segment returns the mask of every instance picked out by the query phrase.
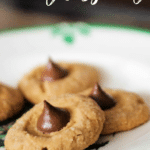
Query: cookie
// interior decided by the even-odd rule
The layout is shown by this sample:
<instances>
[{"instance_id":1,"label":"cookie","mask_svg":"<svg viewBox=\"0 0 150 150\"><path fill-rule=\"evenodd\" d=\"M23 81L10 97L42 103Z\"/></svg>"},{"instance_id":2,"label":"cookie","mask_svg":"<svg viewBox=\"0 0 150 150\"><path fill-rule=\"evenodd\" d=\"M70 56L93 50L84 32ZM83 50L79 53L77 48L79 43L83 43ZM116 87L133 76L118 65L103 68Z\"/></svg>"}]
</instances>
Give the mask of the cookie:
<instances>
[{"instance_id":1,"label":"cookie","mask_svg":"<svg viewBox=\"0 0 150 150\"><path fill-rule=\"evenodd\" d=\"M8 86L1 83L0 84L0 121L3 121L17 114L22 108L24 104L24 100L22 95L18 89L14 89L14 88Z\"/></svg>"},{"instance_id":2,"label":"cookie","mask_svg":"<svg viewBox=\"0 0 150 150\"><path fill-rule=\"evenodd\" d=\"M72 94L66 94L68 95L63 95L54 98L47 101L42 102L36 105L19 119L16 122L10 129L7 134L5 140L5 146L7 150L22 150L20 149L37 150L82 150L86 148L97 140L102 130L104 121L104 113L97 104L96 102L89 98L84 96Z\"/></svg>"},{"instance_id":3,"label":"cookie","mask_svg":"<svg viewBox=\"0 0 150 150\"><path fill-rule=\"evenodd\" d=\"M148 121L149 117L149 108L141 97L134 93L121 90L110 89L106 89L103 91L98 84L95 84L94 88L90 88L80 93L80 94L88 96L95 100L104 111L106 120L105 119L104 127L101 134L109 134L121 131L124 131L129 130L138 126Z\"/></svg>"},{"instance_id":4,"label":"cookie","mask_svg":"<svg viewBox=\"0 0 150 150\"><path fill-rule=\"evenodd\" d=\"M99 77L97 69L91 66L83 64L75 63L66 63L62 62L57 64L50 60L47 66L40 66L34 69L23 77L19 84L20 89L24 95L31 103L35 104L40 102L44 100L45 99L50 98L54 96L56 96L67 93L77 93L86 89L89 87L94 86L95 82L99 82Z\"/></svg>"}]
</instances>

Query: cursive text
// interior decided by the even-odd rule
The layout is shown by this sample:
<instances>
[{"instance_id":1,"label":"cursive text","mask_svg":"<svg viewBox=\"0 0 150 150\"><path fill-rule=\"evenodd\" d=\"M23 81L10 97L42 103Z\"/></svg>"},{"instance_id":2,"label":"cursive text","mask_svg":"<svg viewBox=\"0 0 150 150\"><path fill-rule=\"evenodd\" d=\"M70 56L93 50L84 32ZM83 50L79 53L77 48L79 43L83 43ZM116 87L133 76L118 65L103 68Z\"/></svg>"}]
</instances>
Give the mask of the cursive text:
<instances>
[{"instance_id":1,"label":"cursive text","mask_svg":"<svg viewBox=\"0 0 150 150\"><path fill-rule=\"evenodd\" d=\"M51 2L48 1L50 0L46 0L46 4L47 6L51 6L55 1L56 0L51 0ZM91 5L96 5L98 2L98 0L91 0ZM138 4L143 0L133 0L133 3L137 5ZM82 2L87 2L89 0L82 0ZM65 0L68 1L70 0Z\"/></svg>"}]
</instances>

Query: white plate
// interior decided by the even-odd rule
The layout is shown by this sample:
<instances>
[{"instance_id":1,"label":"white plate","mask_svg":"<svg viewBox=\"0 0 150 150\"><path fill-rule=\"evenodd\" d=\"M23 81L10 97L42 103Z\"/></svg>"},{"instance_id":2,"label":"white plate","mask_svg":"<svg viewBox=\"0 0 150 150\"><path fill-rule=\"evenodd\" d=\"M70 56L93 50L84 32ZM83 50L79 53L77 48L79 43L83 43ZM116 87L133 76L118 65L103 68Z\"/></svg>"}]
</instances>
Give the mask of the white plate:
<instances>
[{"instance_id":1,"label":"white plate","mask_svg":"<svg viewBox=\"0 0 150 150\"><path fill-rule=\"evenodd\" d=\"M138 93L138 94L142 96L150 107L150 55L149 51L150 47L149 43L150 39L150 34L147 33L130 30L111 28L99 26L91 26L84 24L75 24L70 26L66 24L61 24L63 25L41 27L37 28L18 31L3 32L0 36L0 44L1 48L0 53L0 81L13 86L17 86L17 82L24 74L37 65L47 62L49 55L54 60L78 61L92 64L97 66L100 68L102 77L102 87L117 88ZM109 140L108 144L100 148L100 150L137 150L146 150L150 149L150 142L149 144L150 136L150 121L141 126L130 131L117 133L115 136L105 136L100 138L100 142ZM63 38L68 38L70 42L71 36L74 41L73 43L67 43ZM51 34L53 30L55 33Z\"/></svg>"}]
</instances>

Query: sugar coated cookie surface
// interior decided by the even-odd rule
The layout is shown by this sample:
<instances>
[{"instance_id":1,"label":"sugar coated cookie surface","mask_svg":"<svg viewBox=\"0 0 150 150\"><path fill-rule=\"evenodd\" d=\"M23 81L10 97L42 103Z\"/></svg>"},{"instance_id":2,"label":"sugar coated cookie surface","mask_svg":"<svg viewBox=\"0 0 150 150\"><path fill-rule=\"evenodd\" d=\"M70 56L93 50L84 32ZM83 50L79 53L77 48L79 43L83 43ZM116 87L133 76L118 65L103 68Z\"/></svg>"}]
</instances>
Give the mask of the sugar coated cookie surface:
<instances>
[{"instance_id":1,"label":"sugar coated cookie surface","mask_svg":"<svg viewBox=\"0 0 150 150\"><path fill-rule=\"evenodd\" d=\"M89 87L93 86L96 81L97 83L99 79L98 70L93 67L88 65L76 63L58 63L60 64L55 64L55 68L51 69L49 72L45 70L46 66L41 66L36 68L29 73L25 75L22 79L19 84L19 87L22 92L27 99L31 102L35 104L40 102L44 100L45 99L50 98L54 96L56 96L67 93L77 93L86 89ZM50 76L52 77L44 76L43 78L43 73L52 75ZM49 68L51 68L51 65L49 65ZM65 69L59 69L61 68L59 67L63 68ZM59 65L60 67L57 66Z\"/></svg>"},{"instance_id":2,"label":"sugar coated cookie surface","mask_svg":"<svg viewBox=\"0 0 150 150\"><path fill-rule=\"evenodd\" d=\"M23 96L21 94L19 90L13 88L8 86L1 83L0 84L0 121L3 121L11 117L16 114L22 109L24 102Z\"/></svg>"},{"instance_id":3,"label":"sugar coated cookie surface","mask_svg":"<svg viewBox=\"0 0 150 150\"><path fill-rule=\"evenodd\" d=\"M116 104L112 107L109 109L104 110L106 120L105 121L103 129L101 134L109 134L121 131L124 131L129 130L138 126L148 121L149 117L149 109L148 107L142 98L136 94L131 92L127 92L122 90L104 89L104 92L111 96L116 102ZM90 95L93 88L90 88L86 90L80 93L80 94L88 96Z\"/></svg>"},{"instance_id":4,"label":"sugar coated cookie surface","mask_svg":"<svg viewBox=\"0 0 150 150\"><path fill-rule=\"evenodd\" d=\"M31 150L82 150L86 148L97 140L102 130L104 121L104 113L97 104L96 102L84 96L72 94L66 94L68 95L63 95L59 97L54 98L47 101L52 105L68 111L70 115L70 120L61 130L47 134L43 134L37 127L37 123L42 112L44 107L44 101L36 105L19 119L16 122L10 129L7 134L5 140L5 146L7 150L24 150L22 149Z\"/></svg>"}]
</instances>

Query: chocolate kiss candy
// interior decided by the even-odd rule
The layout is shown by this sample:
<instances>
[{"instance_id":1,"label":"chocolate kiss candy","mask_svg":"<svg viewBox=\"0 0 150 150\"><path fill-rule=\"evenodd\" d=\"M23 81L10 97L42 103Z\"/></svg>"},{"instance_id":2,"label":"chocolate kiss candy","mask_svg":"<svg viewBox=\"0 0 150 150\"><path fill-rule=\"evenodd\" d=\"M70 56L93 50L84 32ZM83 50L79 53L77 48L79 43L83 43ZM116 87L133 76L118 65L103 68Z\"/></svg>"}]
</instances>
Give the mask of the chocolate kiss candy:
<instances>
[{"instance_id":1,"label":"chocolate kiss candy","mask_svg":"<svg viewBox=\"0 0 150 150\"><path fill-rule=\"evenodd\" d=\"M46 134L57 131L61 130L69 121L70 120L70 116L68 112L66 110L55 107L50 104L45 100L44 101L44 108L42 113L39 118L37 122L37 129L45 134L46 132Z\"/></svg>"},{"instance_id":2,"label":"chocolate kiss candy","mask_svg":"<svg viewBox=\"0 0 150 150\"><path fill-rule=\"evenodd\" d=\"M62 68L56 64L50 59L49 60L47 67L45 71L43 71L42 78L41 76L42 81L48 81L52 82L59 79L64 77L68 75L68 71Z\"/></svg>"},{"instance_id":3,"label":"chocolate kiss candy","mask_svg":"<svg viewBox=\"0 0 150 150\"><path fill-rule=\"evenodd\" d=\"M95 100L102 109L103 110L109 109L115 106L116 103L114 99L110 96L104 92L98 84L99 83L96 83L90 95L88 96Z\"/></svg>"}]
</instances>

